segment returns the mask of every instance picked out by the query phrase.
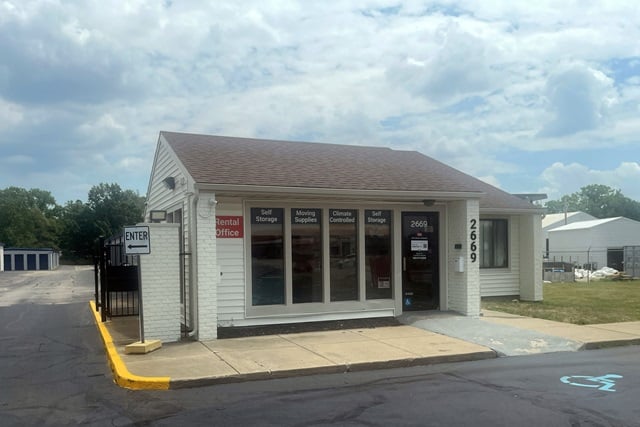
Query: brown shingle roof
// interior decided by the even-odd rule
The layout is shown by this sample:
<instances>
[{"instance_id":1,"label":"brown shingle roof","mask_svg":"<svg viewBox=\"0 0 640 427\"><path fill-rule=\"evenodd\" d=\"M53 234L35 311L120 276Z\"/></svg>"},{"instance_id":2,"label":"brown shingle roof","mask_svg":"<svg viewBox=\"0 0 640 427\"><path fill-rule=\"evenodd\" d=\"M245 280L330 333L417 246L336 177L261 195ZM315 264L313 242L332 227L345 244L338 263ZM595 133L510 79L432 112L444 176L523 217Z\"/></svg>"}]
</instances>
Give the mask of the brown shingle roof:
<instances>
[{"instance_id":1,"label":"brown shingle roof","mask_svg":"<svg viewBox=\"0 0 640 427\"><path fill-rule=\"evenodd\" d=\"M531 204L418 152L394 150L387 148L315 143L308 143L167 132L160 133L197 183L204 184L244 185L352 190L374 190L465 193L482 191L481 207L516 209L534 209Z\"/></svg>"}]
</instances>

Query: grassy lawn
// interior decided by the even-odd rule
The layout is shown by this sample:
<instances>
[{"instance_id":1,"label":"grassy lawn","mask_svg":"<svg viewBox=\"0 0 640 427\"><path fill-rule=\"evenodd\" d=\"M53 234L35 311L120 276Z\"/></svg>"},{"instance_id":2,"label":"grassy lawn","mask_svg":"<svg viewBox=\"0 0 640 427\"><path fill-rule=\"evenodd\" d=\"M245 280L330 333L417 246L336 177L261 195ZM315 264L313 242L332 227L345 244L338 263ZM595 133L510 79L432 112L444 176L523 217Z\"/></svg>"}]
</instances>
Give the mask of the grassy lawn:
<instances>
[{"instance_id":1,"label":"grassy lawn","mask_svg":"<svg viewBox=\"0 0 640 427\"><path fill-rule=\"evenodd\" d=\"M634 321L640 321L640 280L633 281L592 281L589 285L585 282L544 284L543 294L544 300L540 302L525 302L502 297L483 298L481 308L532 317L577 324L591 324Z\"/></svg>"}]
</instances>

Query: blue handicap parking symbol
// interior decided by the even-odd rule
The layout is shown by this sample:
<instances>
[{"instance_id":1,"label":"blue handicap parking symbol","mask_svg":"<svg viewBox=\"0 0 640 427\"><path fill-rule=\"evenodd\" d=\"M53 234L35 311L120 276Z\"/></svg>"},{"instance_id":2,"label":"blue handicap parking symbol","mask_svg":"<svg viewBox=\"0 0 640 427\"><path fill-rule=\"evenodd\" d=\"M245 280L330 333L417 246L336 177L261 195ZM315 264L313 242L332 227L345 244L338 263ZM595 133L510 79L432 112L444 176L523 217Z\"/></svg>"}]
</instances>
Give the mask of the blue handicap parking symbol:
<instances>
[{"instance_id":1,"label":"blue handicap parking symbol","mask_svg":"<svg viewBox=\"0 0 640 427\"><path fill-rule=\"evenodd\" d=\"M623 376L616 374L608 374L600 376L583 376L579 375L569 376L564 376L560 379L563 383L580 387L595 388L602 391L608 391L615 392L614 385L615 387L615 380L623 378Z\"/></svg>"}]
</instances>

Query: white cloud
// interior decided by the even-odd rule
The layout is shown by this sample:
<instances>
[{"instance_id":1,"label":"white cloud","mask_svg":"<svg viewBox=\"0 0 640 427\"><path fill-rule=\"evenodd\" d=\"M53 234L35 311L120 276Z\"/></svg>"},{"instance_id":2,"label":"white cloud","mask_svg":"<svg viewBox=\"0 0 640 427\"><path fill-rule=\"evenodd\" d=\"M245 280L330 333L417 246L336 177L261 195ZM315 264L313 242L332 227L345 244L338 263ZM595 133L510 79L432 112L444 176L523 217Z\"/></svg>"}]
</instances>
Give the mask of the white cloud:
<instances>
[{"instance_id":1,"label":"white cloud","mask_svg":"<svg viewBox=\"0 0 640 427\"><path fill-rule=\"evenodd\" d=\"M578 163L565 164L560 162L556 162L542 172L541 176L546 185L540 190L548 193L550 199L557 199L564 195L574 193L584 186L592 184L600 184L621 190L624 195L640 202L640 188L637 184L640 180L640 163L636 162L622 162L617 168L609 170L603 170L593 169Z\"/></svg>"},{"instance_id":2,"label":"white cloud","mask_svg":"<svg viewBox=\"0 0 640 427\"><path fill-rule=\"evenodd\" d=\"M43 179L41 187L81 188L112 179L144 192L158 131L167 130L386 146L418 150L484 179L514 191L527 190L538 175L551 162L533 163L536 154L549 153L546 159L564 158L589 147L598 158L598 148L630 147L638 143L640 88L632 66L640 33L640 11L634 3L517 2L461 0L427 4L421 1L357 0L346 2L259 1L173 2L144 1L30 2L0 1L0 47L5 59L0 70L0 141L4 156L33 157L33 168L22 168L26 180L94 163L64 182ZM618 78L615 58L629 58L625 76ZM587 171L597 171L599 165L580 159ZM0 172L0 180L18 170L6 168Z\"/></svg>"},{"instance_id":3,"label":"white cloud","mask_svg":"<svg viewBox=\"0 0 640 427\"><path fill-rule=\"evenodd\" d=\"M101 134L116 132L120 133L125 131L125 127L121 124L117 122L111 113L106 113L102 115L97 119L91 122L82 124L78 129L79 132L85 136L90 136L95 137L96 133Z\"/></svg>"},{"instance_id":4,"label":"white cloud","mask_svg":"<svg viewBox=\"0 0 640 427\"><path fill-rule=\"evenodd\" d=\"M615 94L613 90L613 81L601 72L580 64L576 64L569 67L563 67L551 75L547 81L546 94L553 117L551 121L545 124L539 135L543 137L561 137L574 134L581 131L594 129L601 125L609 109L615 98Z\"/></svg>"},{"instance_id":5,"label":"white cloud","mask_svg":"<svg viewBox=\"0 0 640 427\"><path fill-rule=\"evenodd\" d=\"M136 171L141 169L146 170L147 166L148 167L147 163L147 159L140 158L134 157L126 157L119 160L117 164L117 168L128 170L134 170Z\"/></svg>"},{"instance_id":6,"label":"white cloud","mask_svg":"<svg viewBox=\"0 0 640 427\"><path fill-rule=\"evenodd\" d=\"M20 105L3 101L0 97L0 130L8 128L14 127L20 124L24 118L24 109ZM0 139L0 145L3 143Z\"/></svg>"},{"instance_id":7,"label":"white cloud","mask_svg":"<svg viewBox=\"0 0 640 427\"><path fill-rule=\"evenodd\" d=\"M467 32L456 21L452 21L438 27L434 33L435 42L428 42L418 51L413 52L401 63L396 65L389 69L388 75L393 84L404 88L415 95L424 97L431 101L450 101L455 97L483 93L491 89L497 76L489 67L488 50L483 40Z\"/></svg>"},{"instance_id":8,"label":"white cloud","mask_svg":"<svg viewBox=\"0 0 640 427\"><path fill-rule=\"evenodd\" d=\"M80 45L85 45L88 41L91 36L91 33L88 29L81 27L76 19L73 19L62 26L61 30L63 34L67 36L71 40L76 43Z\"/></svg>"},{"instance_id":9,"label":"white cloud","mask_svg":"<svg viewBox=\"0 0 640 427\"><path fill-rule=\"evenodd\" d=\"M495 177L490 175L488 176L480 176L477 178L487 183L496 187L501 188L501 186L499 180Z\"/></svg>"}]
</instances>

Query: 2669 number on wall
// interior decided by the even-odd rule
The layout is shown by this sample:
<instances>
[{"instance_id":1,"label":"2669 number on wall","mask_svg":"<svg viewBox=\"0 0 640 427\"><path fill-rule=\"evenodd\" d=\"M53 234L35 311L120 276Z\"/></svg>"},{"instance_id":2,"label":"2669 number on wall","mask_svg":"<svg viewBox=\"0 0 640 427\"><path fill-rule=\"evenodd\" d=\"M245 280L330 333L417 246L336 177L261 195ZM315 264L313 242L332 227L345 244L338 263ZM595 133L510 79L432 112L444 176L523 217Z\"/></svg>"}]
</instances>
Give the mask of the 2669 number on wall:
<instances>
[{"instance_id":1,"label":"2669 number on wall","mask_svg":"<svg viewBox=\"0 0 640 427\"><path fill-rule=\"evenodd\" d=\"M470 236L469 236L471 241L470 246L470 254L471 262L474 263L477 261L477 219L471 219L470 222Z\"/></svg>"}]
</instances>

